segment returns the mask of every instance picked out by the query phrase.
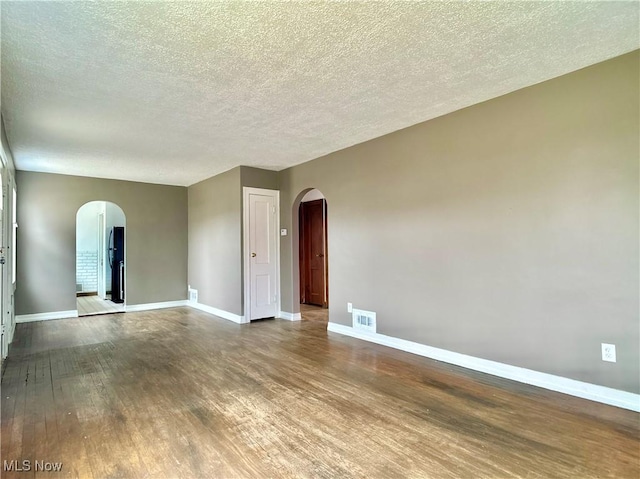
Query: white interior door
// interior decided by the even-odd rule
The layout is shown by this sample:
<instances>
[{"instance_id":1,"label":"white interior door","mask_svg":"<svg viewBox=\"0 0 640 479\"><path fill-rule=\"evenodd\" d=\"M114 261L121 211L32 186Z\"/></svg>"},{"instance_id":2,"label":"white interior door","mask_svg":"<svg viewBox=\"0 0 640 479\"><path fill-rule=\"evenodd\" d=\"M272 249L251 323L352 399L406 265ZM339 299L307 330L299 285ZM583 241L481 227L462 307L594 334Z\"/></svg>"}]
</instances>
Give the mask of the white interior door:
<instances>
[{"instance_id":1,"label":"white interior door","mask_svg":"<svg viewBox=\"0 0 640 479\"><path fill-rule=\"evenodd\" d=\"M245 260L247 264L245 279L245 316L247 320L275 317L278 312L278 207L279 191L245 188L245 224L247 228L245 232Z\"/></svg>"},{"instance_id":2,"label":"white interior door","mask_svg":"<svg viewBox=\"0 0 640 479\"><path fill-rule=\"evenodd\" d=\"M4 192L5 190L3 181L4 175L4 167L0 173L0 195L3 195L0 199L0 324L0 341L1 355L3 359L7 357L8 351L9 335L10 323L9 325L10 316L5 314L6 304L6 297L4 283L6 256L6 252L4 222L4 212L5 204Z\"/></svg>"}]
</instances>

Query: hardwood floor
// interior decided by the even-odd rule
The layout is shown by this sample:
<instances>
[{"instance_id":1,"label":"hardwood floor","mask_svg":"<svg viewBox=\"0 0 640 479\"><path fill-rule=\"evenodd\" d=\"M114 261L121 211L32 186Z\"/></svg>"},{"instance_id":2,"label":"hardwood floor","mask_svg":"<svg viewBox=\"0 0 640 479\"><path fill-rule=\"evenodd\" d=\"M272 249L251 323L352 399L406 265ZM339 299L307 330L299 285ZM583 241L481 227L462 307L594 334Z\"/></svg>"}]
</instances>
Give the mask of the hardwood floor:
<instances>
[{"instance_id":1,"label":"hardwood floor","mask_svg":"<svg viewBox=\"0 0 640 479\"><path fill-rule=\"evenodd\" d=\"M350 478L467 478L640 477L639 414L504 380L331 333L323 321L305 320L298 323L272 319L241 326L189 308L151 311L19 324L2 379L1 450L3 461L31 460L32 470L27 472L4 472L1 477L156 478L274 478L278 477ZM34 472L35 461L62 462L61 473Z\"/></svg>"},{"instance_id":2,"label":"hardwood floor","mask_svg":"<svg viewBox=\"0 0 640 479\"><path fill-rule=\"evenodd\" d=\"M81 296L77 297L77 307L79 316L86 316L109 313L124 312L124 304L113 303L112 301L103 299L96 295L92 295L90 296Z\"/></svg>"},{"instance_id":3,"label":"hardwood floor","mask_svg":"<svg viewBox=\"0 0 640 479\"><path fill-rule=\"evenodd\" d=\"M326 324L328 321L328 309L313 305L301 304L300 309L303 320L312 321L317 321L322 322Z\"/></svg>"}]
</instances>

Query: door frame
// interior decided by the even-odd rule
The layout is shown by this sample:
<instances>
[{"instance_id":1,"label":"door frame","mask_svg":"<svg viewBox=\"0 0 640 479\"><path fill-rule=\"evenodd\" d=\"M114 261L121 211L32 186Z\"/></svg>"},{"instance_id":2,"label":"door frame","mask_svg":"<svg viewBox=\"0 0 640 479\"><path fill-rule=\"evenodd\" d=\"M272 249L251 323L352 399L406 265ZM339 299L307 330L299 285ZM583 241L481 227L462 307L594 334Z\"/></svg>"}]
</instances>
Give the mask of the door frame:
<instances>
[{"instance_id":1,"label":"door frame","mask_svg":"<svg viewBox=\"0 0 640 479\"><path fill-rule=\"evenodd\" d=\"M275 201L275 218L274 239L276 246L276 256L275 261L276 269L276 306L275 317L281 317L281 294L280 269L280 191L276 190L248 187L243 187L243 201L242 205L243 211L242 234L243 239L242 246L243 292L243 313L240 323L249 323L251 316L251 286L249 252L250 239L249 234L250 230L249 217L250 204L249 201L251 194L255 194L273 197Z\"/></svg>"},{"instance_id":2,"label":"door frame","mask_svg":"<svg viewBox=\"0 0 640 479\"><path fill-rule=\"evenodd\" d=\"M102 211L98 215L98 282L97 286L98 292L98 296L105 301L106 295L106 270L105 257L106 250L105 241L106 219L106 211Z\"/></svg>"},{"instance_id":3,"label":"door frame","mask_svg":"<svg viewBox=\"0 0 640 479\"><path fill-rule=\"evenodd\" d=\"M6 301L5 286L6 281L5 274L7 259L7 252L8 248L5 244L5 238L7 238L6 229L6 222L5 211L7 208L7 202L5 192L5 180L7 172L4 163L4 156L2 159L2 166L0 169L0 185L2 197L0 207L0 256L1 260L0 265L0 325L1 329L0 334L0 343L1 352L0 357L2 361L8 356L8 349L12 333L9 329L12 328L10 315L5 314Z\"/></svg>"},{"instance_id":4,"label":"door frame","mask_svg":"<svg viewBox=\"0 0 640 479\"><path fill-rule=\"evenodd\" d=\"M16 235L16 224L14 220L16 206L13 195L14 189L17 193L17 188L14 175L9 165L3 144L0 150L1 163L0 168L1 173L0 190L2 197L3 208L0 212L2 218L0 236L0 247L2 251L0 256L4 258L4 264L0 265L0 313L1 319L0 324L3 329L2 340L0 351L1 362L5 359L8 353L9 347L13 340L16 325L15 320L14 297L16 284L13 280L14 256L14 235Z\"/></svg>"},{"instance_id":5,"label":"door frame","mask_svg":"<svg viewBox=\"0 0 640 479\"><path fill-rule=\"evenodd\" d=\"M4 360L4 355L8 354L9 346L13 341L16 326L15 303L15 295L17 280L13 275L18 272L16 268L17 262L16 250L17 246L17 212L16 208L18 187L16 183L15 172L15 167L7 141L4 123L4 119L0 117L0 127L2 139L0 143L0 167L2 174L0 185L0 192L3 202L0 244L5 262L0 268L0 276L2 280L0 284L0 313L1 319L0 323L4 331L4 340L1 348L0 363Z\"/></svg>"}]
</instances>

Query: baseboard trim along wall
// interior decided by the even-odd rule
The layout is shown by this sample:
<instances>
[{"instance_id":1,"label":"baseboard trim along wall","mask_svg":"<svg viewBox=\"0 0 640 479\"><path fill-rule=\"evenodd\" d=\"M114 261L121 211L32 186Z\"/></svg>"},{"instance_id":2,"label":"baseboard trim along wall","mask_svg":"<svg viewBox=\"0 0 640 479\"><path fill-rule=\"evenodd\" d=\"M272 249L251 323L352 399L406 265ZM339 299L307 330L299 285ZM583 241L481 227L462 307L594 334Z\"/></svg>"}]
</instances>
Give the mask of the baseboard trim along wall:
<instances>
[{"instance_id":1,"label":"baseboard trim along wall","mask_svg":"<svg viewBox=\"0 0 640 479\"><path fill-rule=\"evenodd\" d=\"M634 411L640 412L640 395L628 392L545 373L462 354L376 333L372 333L359 331L349 326L328 322L328 331L360 339L451 364L500 377L574 396Z\"/></svg>"},{"instance_id":2,"label":"baseboard trim along wall","mask_svg":"<svg viewBox=\"0 0 640 479\"><path fill-rule=\"evenodd\" d=\"M78 310L66 310L68 311L63 311L40 313L21 315L15 315L15 323L24 323L40 321L62 319L70 318L74 318L78 317Z\"/></svg>"},{"instance_id":3,"label":"baseboard trim along wall","mask_svg":"<svg viewBox=\"0 0 640 479\"><path fill-rule=\"evenodd\" d=\"M245 317L209 306L201 303L187 301L187 305L194 308L225 319L232 321L236 323L241 324L245 323Z\"/></svg>"},{"instance_id":4,"label":"baseboard trim along wall","mask_svg":"<svg viewBox=\"0 0 640 479\"><path fill-rule=\"evenodd\" d=\"M12 326L8 334L8 344L10 344L14 341L13 340L15 334L16 324L17 324L16 320L15 320L9 324ZM14 319L18 319L16 318L18 317L14 318Z\"/></svg>"},{"instance_id":5,"label":"baseboard trim along wall","mask_svg":"<svg viewBox=\"0 0 640 479\"><path fill-rule=\"evenodd\" d=\"M177 300L175 301L169 301L163 302L149 303L130 305L126 305L125 312L135 312L152 310L161 309L171 308L175 307L188 306L189 304L188 300Z\"/></svg>"},{"instance_id":6,"label":"baseboard trim along wall","mask_svg":"<svg viewBox=\"0 0 640 479\"><path fill-rule=\"evenodd\" d=\"M283 311L279 311L278 316L278 318L290 321L301 321L302 317L301 318L301 313L292 313Z\"/></svg>"}]
</instances>

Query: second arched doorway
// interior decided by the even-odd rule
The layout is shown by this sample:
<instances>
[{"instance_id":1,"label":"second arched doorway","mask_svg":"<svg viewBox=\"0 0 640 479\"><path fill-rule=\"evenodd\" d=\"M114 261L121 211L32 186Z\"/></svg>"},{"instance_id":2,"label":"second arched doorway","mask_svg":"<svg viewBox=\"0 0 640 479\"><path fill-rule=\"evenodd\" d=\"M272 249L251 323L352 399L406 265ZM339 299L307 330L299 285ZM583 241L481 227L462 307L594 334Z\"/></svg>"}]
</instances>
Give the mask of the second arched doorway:
<instances>
[{"instance_id":1,"label":"second arched doorway","mask_svg":"<svg viewBox=\"0 0 640 479\"><path fill-rule=\"evenodd\" d=\"M126 289L125 246L125 227L126 219L123 210L116 204L104 201L91 201L80 207L76 215L76 301L79 316L121 312L125 310Z\"/></svg>"},{"instance_id":2,"label":"second arched doorway","mask_svg":"<svg viewBox=\"0 0 640 479\"><path fill-rule=\"evenodd\" d=\"M325 309L329 307L329 282L328 267L329 263L328 238L327 201L323 194L317 189L311 189L301 198L298 210L300 301L301 305L315 306ZM303 312L310 309L302 307Z\"/></svg>"}]
</instances>

